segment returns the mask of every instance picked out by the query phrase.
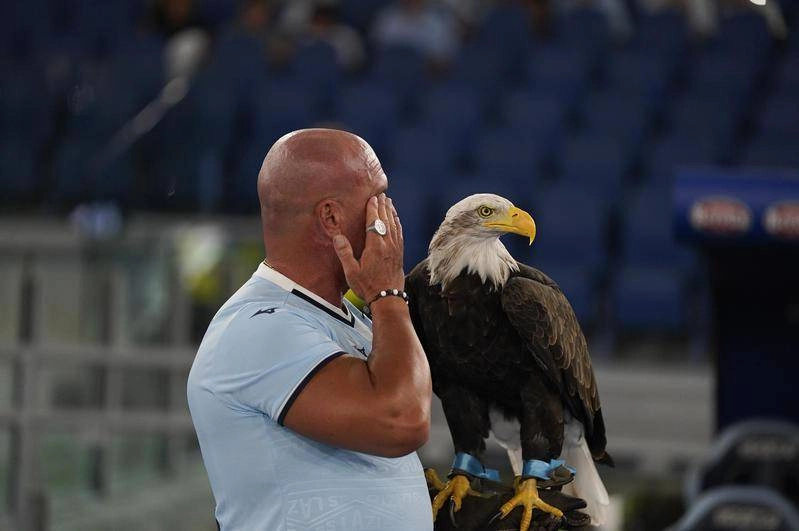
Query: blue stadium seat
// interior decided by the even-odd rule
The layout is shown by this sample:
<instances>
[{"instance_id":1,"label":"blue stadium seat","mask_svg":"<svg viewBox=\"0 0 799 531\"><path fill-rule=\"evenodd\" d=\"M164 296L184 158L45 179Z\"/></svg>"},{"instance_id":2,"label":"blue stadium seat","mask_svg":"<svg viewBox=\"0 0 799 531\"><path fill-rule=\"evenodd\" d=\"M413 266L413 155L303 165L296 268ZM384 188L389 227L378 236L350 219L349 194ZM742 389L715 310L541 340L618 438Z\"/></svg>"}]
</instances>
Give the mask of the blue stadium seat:
<instances>
[{"instance_id":1,"label":"blue stadium seat","mask_svg":"<svg viewBox=\"0 0 799 531\"><path fill-rule=\"evenodd\" d=\"M672 183L676 168L685 165L709 164L716 162L717 158L714 139L707 136L688 134L683 135L670 135L657 142L653 148L645 168L647 179L654 183Z\"/></svg>"},{"instance_id":2,"label":"blue stadium seat","mask_svg":"<svg viewBox=\"0 0 799 531\"><path fill-rule=\"evenodd\" d=\"M646 98L629 94L625 95L617 92L606 92L592 95L583 101L581 111L583 128L588 132L596 136L604 135L620 142L624 152L636 157L651 127L653 119L652 106Z\"/></svg>"},{"instance_id":3,"label":"blue stadium seat","mask_svg":"<svg viewBox=\"0 0 799 531\"><path fill-rule=\"evenodd\" d=\"M705 53L700 55L693 66L690 78L691 85L690 90L693 94L706 96L710 98L720 95L725 98L732 98L732 103L738 106L743 105L751 96L762 72L762 62L749 62L746 57L741 57L722 54Z\"/></svg>"},{"instance_id":4,"label":"blue stadium seat","mask_svg":"<svg viewBox=\"0 0 799 531\"><path fill-rule=\"evenodd\" d=\"M587 132L567 140L560 155L561 182L582 186L584 193L596 194L606 201L614 202L618 200L620 196L622 182L627 176L632 164L632 154L626 153L622 142L600 133L591 133Z\"/></svg>"},{"instance_id":5,"label":"blue stadium seat","mask_svg":"<svg viewBox=\"0 0 799 531\"><path fill-rule=\"evenodd\" d=\"M440 218L434 200L438 187L431 185L431 179L421 178L417 175L391 171L388 177L389 186L387 193L392 199L399 213L402 225L405 246L404 253L406 272L427 256L428 246L434 232L443 218L443 213Z\"/></svg>"},{"instance_id":6,"label":"blue stadium seat","mask_svg":"<svg viewBox=\"0 0 799 531\"><path fill-rule=\"evenodd\" d=\"M528 54L532 42L531 37L531 30L528 24L529 15L520 4L510 2L508 3L495 3L488 8L488 12L482 20L474 38L478 48L495 50L500 53L498 58L504 69L504 74L510 79L514 79L514 72L518 72L518 67L523 59Z\"/></svg>"},{"instance_id":7,"label":"blue stadium seat","mask_svg":"<svg viewBox=\"0 0 799 531\"><path fill-rule=\"evenodd\" d=\"M388 152L388 162L383 164L390 170L389 176L395 172L407 175L412 175L417 179L425 179L440 180L442 176L450 175L456 172L458 164L458 154L454 139L427 127L415 126L399 127L394 134Z\"/></svg>"},{"instance_id":8,"label":"blue stadium seat","mask_svg":"<svg viewBox=\"0 0 799 531\"><path fill-rule=\"evenodd\" d=\"M799 91L799 54L793 57L787 57L780 62L774 69L773 86L773 95L780 97L788 97L795 96Z\"/></svg>"},{"instance_id":9,"label":"blue stadium seat","mask_svg":"<svg viewBox=\"0 0 799 531\"><path fill-rule=\"evenodd\" d=\"M669 268L630 266L624 266L616 273L612 287L612 301L614 320L621 333L649 333L653 332L678 333L682 332L686 324L685 288L682 275L678 272Z\"/></svg>"},{"instance_id":10,"label":"blue stadium seat","mask_svg":"<svg viewBox=\"0 0 799 531\"><path fill-rule=\"evenodd\" d=\"M768 27L765 16L758 11L752 10L739 10L739 12L727 18L722 18L713 46L726 55L733 56L739 61L744 60L748 62L760 62L764 60L774 45L774 40Z\"/></svg>"},{"instance_id":11,"label":"blue stadium seat","mask_svg":"<svg viewBox=\"0 0 799 531\"><path fill-rule=\"evenodd\" d=\"M222 32L215 41L211 59L211 68L221 78L228 82L239 98L247 98L252 96L253 89L261 82L267 71L264 44L261 40L234 29Z\"/></svg>"},{"instance_id":12,"label":"blue stadium seat","mask_svg":"<svg viewBox=\"0 0 799 531\"><path fill-rule=\"evenodd\" d=\"M483 47L476 43L464 47L457 56L451 68L450 79L463 85L469 85L477 89L481 97L486 101L492 101L507 85L523 77L519 74L518 63L521 59L505 53L501 49L492 47Z\"/></svg>"},{"instance_id":13,"label":"blue stadium seat","mask_svg":"<svg viewBox=\"0 0 799 531\"><path fill-rule=\"evenodd\" d=\"M358 134L368 141L379 155L387 148L390 135L400 118L401 102L399 97L390 86L381 83L373 82L367 80L347 85L341 88L338 95L335 114L335 120L345 128Z\"/></svg>"},{"instance_id":14,"label":"blue stadium seat","mask_svg":"<svg viewBox=\"0 0 799 531\"><path fill-rule=\"evenodd\" d=\"M39 190L42 184L36 172L36 153L30 144L22 143L12 143L4 141L0 146L0 203L10 204L31 201Z\"/></svg>"},{"instance_id":15,"label":"blue stadium seat","mask_svg":"<svg viewBox=\"0 0 799 531\"><path fill-rule=\"evenodd\" d=\"M389 46L375 50L373 58L373 63L370 73L372 79L385 83L393 87L401 97L404 105L408 107L412 106L411 99L415 92L421 85L424 79L426 61L418 51L408 47L398 46Z\"/></svg>"},{"instance_id":16,"label":"blue stadium seat","mask_svg":"<svg viewBox=\"0 0 799 531\"><path fill-rule=\"evenodd\" d=\"M626 265L640 267L652 267L671 268L684 274L692 273L696 266L696 259L692 250L675 242L672 229L672 200L669 187L654 185L639 190L622 208L621 259Z\"/></svg>"},{"instance_id":17,"label":"blue stadium seat","mask_svg":"<svg viewBox=\"0 0 799 531\"><path fill-rule=\"evenodd\" d=\"M743 110L735 97L718 93L714 94L687 95L675 103L674 107L666 115L670 129L676 135L712 145L714 159L720 162L730 159L734 139L742 118Z\"/></svg>"},{"instance_id":18,"label":"blue stadium seat","mask_svg":"<svg viewBox=\"0 0 799 531\"><path fill-rule=\"evenodd\" d=\"M607 240L609 217L607 205L602 199L587 193L584 187L573 183L562 183L541 191L534 189L530 196L535 208L530 212L537 224L537 236L531 250L533 263L544 262L558 266L580 267L594 275L599 273L605 268L607 260Z\"/></svg>"},{"instance_id":19,"label":"blue stadium seat","mask_svg":"<svg viewBox=\"0 0 799 531\"><path fill-rule=\"evenodd\" d=\"M36 151L53 133L54 104L47 88L44 77L35 72L15 69L2 72L0 79L0 139L1 143L12 142L21 142L29 145Z\"/></svg>"},{"instance_id":20,"label":"blue stadium seat","mask_svg":"<svg viewBox=\"0 0 799 531\"><path fill-rule=\"evenodd\" d=\"M638 24L638 30L633 45L649 56L660 62L673 65L675 61L678 61L682 53L688 47L688 30L684 15L676 10L663 9L653 14L640 17Z\"/></svg>"},{"instance_id":21,"label":"blue stadium seat","mask_svg":"<svg viewBox=\"0 0 799 531\"><path fill-rule=\"evenodd\" d=\"M479 92L471 86L452 82L434 86L421 95L420 108L420 115L421 121L441 134L452 136L456 141L458 150L465 152L472 147L483 123L485 112L485 103Z\"/></svg>"},{"instance_id":22,"label":"blue stadium seat","mask_svg":"<svg viewBox=\"0 0 799 531\"><path fill-rule=\"evenodd\" d=\"M259 87L252 111L253 117L253 137L263 145L268 147L284 134L293 130L310 127L315 123L317 116L305 86L294 82L290 79L273 79L267 81Z\"/></svg>"},{"instance_id":23,"label":"blue stadium seat","mask_svg":"<svg viewBox=\"0 0 799 531\"><path fill-rule=\"evenodd\" d=\"M67 137L58 149L53 169L54 179L49 191L50 199L59 206L73 206L79 202L99 200L112 200L124 206L130 206L135 202L134 189L135 176L133 154L129 152L115 159L108 165L100 169L95 169L94 163L103 145L101 141L90 142L85 139Z\"/></svg>"},{"instance_id":24,"label":"blue stadium seat","mask_svg":"<svg viewBox=\"0 0 799 531\"><path fill-rule=\"evenodd\" d=\"M506 181L515 183L520 187L531 186L537 179L542 160L545 153L543 144L535 142L529 135L521 134L517 131L507 128L487 131L479 138L474 153L476 171L490 181Z\"/></svg>"},{"instance_id":25,"label":"blue stadium seat","mask_svg":"<svg viewBox=\"0 0 799 531\"><path fill-rule=\"evenodd\" d=\"M777 134L781 133L789 136L799 134L799 103L795 94L793 97L772 97L766 100L756 119L757 131L769 134Z\"/></svg>"},{"instance_id":26,"label":"blue stadium seat","mask_svg":"<svg viewBox=\"0 0 799 531\"><path fill-rule=\"evenodd\" d=\"M294 83L304 87L316 110L324 111L333 103L341 76L341 71L338 64L335 51L332 46L321 40L299 45L291 62L291 72Z\"/></svg>"},{"instance_id":27,"label":"blue stadium seat","mask_svg":"<svg viewBox=\"0 0 799 531\"><path fill-rule=\"evenodd\" d=\"M359 30L367 32L374 17L380 10L393 2L393 0L342 0L340 4L342 20Z\"/></svg>"},{"instance_id":28,"label":"blue stadium seat","mask_svg":"<svg viewBox=\"0 0 799 531\"><path fill-rule=\"evenodd\" d=\"M547 153L551 151L560 144L567 116L567 109L563 102L555 95L548 93L540 93L534 90L521 89L510 94L502 100L500 111L501 122L508 128L521 135L525 135L542 145Z\"/></svg>"},{"instance_id":29,"label":"blue stadium seat","mask_svg":"<svg viewBox=\"0 0 799 531\"><path fill-rule=\"evenodd\" d=\"M586 91L589 75L589 65L580 54L568 49L549 47L536 49L528 60L526 69L529 86L540 92L546 92L559 97L569 110L577 102L578 98Z\"/></svg>"},{"instance_id":30,"label":"blue stadium seat","mask_svg":"<svg viewBox=\"0 0 799 531\"><path fill-rule=\"evenodd\" d=\"M176 209L196 209L207 211L218 207L222 199L224 183L224 159L233 142L236 102L230 87L211 72L207 72L196 78L186 98L167 114L157 129L159 148L156 155L155 173L160 175L160 183L166 187L166 199L165 208Z\"/></svg>"},{"instance_id":31,"label":"blue stadium seat","mask_svg":"<svg viewBox=\"0 0 799 531\"><path fill-rule=\"evenodd\" d=\"M579 52L593 68L602 59L610 44L610 30L607 17L601 10L594 7L574 8L560 16L556 22L556 40L559 46Z\"/></svg>"},{"instance_id":32,"label":"blue stadium seat","mask_svg":"<svg viewBox=\"0 0 799 531\"><path fill-rule=\"evenodd\" d=\"M788 134L781 132L761 132L752 138L744 150L743 156L740 162L744 165L799 169L799 151L797 147L799 143L799 135L795 132Z\"/></svg>"},{"instance_id":33,"label":"blue stadium seat","mask_svg":"<svg viewBox=\"0 0 799 531\"><path fill-rule=\"evenodd\" d=\"M605 84L609 92L613 92L623 95L630 95L642 98L650 104L660 103L665 96L674 73L674 67L665 61L656 60L642 51L621 51L614 54L606 67L605 74Z\"/></svg>"}]
</instances>

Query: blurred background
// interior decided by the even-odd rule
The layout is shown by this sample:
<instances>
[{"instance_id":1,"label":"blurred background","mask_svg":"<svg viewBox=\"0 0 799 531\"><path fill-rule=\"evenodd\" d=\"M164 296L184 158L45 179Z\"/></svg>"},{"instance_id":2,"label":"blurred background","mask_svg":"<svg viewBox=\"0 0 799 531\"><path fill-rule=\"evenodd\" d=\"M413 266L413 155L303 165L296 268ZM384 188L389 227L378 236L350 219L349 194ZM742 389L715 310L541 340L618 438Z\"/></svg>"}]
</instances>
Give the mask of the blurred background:
<instances>
[{"instance_id":1,"label":"blurred background","mask_svg":"<svg viewBox=\"0 0 799 531\"><path fill-rule=\"evenodd\" d=\"M265 152L280 135L297 128L323 126L353 130L370 142L383 162L406 233L406 270L424 257L429 240L450 204L473 192L497 192L533 214L540 232L534 246L506 237L513 256L547 272L562 286L590 340L616 470L601 469L615 502L613 529L652 531L671 525L687 512L700 490L725 481L707 471L753 431L767 436L741 455L770 461L766 481L797 504L797 434L790 425L755 424L724 439L716 431L739 418L718 419L719 348L713 332L716 268L706 255L676 241L672 230L674 178L681 167L712 167L721 172L753 167L791 180L799 166L799 31L799 3L791 0L242 0L26 0L3 6L0 30L0 530L214 530L213 501L186 406L185 382L196 348L214 311L252 274L262 257L255 179ZM439 407L430 442L419 452L424 463L446 473L452 458L451 440ZM509 474L507 460L492 442L485 461ZM799 297L789 300L787 324L799 328ZM762 465L729 481L755 483ZM795 339L777 339L787 356L799 352ZM782 395L781 409L799 411L795 395ZM794 483L783 483L779 471L795 470ZM795 216L786 221L789 235L799 232ZM796 294L795 272L783 291ZM788 379L776 362L770 377Z\"/></svg>"}]
</instances>

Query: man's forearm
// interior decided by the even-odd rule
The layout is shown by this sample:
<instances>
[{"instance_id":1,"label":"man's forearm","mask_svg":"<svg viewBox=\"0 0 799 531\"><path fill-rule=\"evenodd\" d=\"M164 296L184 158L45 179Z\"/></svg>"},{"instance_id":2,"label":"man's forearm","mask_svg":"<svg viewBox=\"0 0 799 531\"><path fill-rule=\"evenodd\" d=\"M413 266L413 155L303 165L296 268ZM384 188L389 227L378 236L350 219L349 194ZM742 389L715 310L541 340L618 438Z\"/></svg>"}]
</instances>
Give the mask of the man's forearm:
<instances>
[{"instance_id":1,"label":"man's forearm","mask_svg":"<svg viewBox=\"0 0 799 531\"><path fill-rule=\"evenodd\" d=\"M376 301L372 306L373 330L373 346L368 363L371 379L376 392L395 408L397 415L419 415L425 417L428 422L432 390L429 366L426 356L413 327L407 305L403 300L396 297L389 297Z\"/></svg>"}]
</instances>

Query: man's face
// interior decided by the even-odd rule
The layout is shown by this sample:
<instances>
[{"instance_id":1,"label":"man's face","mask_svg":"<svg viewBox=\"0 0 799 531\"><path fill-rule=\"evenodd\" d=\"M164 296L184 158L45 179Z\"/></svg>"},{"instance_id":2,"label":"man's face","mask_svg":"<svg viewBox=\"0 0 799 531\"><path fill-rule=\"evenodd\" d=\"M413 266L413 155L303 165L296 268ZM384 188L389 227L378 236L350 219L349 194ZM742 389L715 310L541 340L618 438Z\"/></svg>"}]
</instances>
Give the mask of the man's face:
<instances>
[{"instance_id":1,"label":"man's face","mask_svg":"<svg viewBox=\"0 0 799 531\"><path fill-rule=\"evenodd\" d=\"M352 201L348 207L353 214L347 228L347 234L352 246L354 256L359 259L364 249L366 236L365 228L367 224L366 215L366 204L370 198L386 191L388 182L385 174L376 155L369 146L365 145L362 161L364 165L361 171L365 173L365 178L361 179L359 185L354 188L351 195Z\"/></svg>"}]
</instances>

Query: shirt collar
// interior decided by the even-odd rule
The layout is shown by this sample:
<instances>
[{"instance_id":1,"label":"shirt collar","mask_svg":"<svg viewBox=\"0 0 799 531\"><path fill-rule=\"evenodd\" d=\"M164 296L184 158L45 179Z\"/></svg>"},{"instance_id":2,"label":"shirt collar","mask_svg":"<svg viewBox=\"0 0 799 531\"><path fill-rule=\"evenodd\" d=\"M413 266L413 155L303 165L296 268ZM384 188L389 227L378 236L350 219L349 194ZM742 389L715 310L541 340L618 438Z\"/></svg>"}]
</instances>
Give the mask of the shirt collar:
<instances>
[{"instance_id":1,"label":"shirt collar","mask_svg":"<svg viewBox=\"0 0 799 531\"><path fill-rule=\"evenodd\" d=\"M303 287L281 273L261 262L254 275L262 278L275 284L281 288L289 292L296 291L301 293L319 305L349 321L351 319L351 315L346 305L342 303L343 309L333 305L321 297Z\"/></svg>"}]
</instances>

